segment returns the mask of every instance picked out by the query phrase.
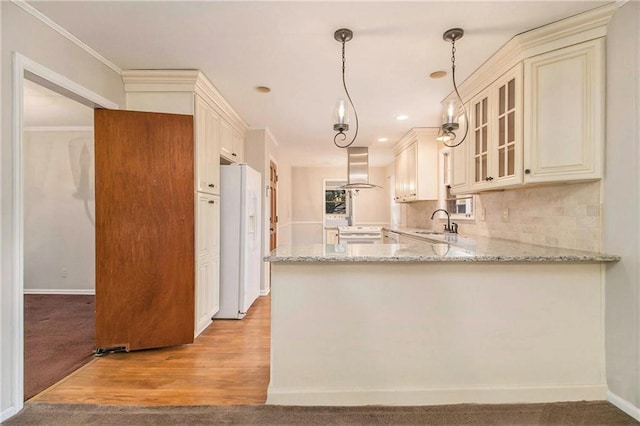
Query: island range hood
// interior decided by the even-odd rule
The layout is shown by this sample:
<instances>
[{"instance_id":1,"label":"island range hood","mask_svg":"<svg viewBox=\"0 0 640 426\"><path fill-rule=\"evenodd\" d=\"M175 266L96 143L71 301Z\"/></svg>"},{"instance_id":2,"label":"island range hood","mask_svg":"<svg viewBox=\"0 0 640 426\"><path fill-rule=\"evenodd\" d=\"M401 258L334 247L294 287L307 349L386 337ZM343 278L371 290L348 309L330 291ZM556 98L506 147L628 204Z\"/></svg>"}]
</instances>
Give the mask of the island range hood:
<instances>
[{"instance_id":1,"label":"island range hood","mask_svg":"<svg viewBox=\"0 0 640 426\"><path fill-rule=\"evenodd\" d=\"M369 170L368 159L368 147L347 147L348 163L348 183L340 188L349 189L354 189L358 190L360 189L381 188L380 186L369 183L369 178L368 174Z\"/></svg>"}]
</instances>

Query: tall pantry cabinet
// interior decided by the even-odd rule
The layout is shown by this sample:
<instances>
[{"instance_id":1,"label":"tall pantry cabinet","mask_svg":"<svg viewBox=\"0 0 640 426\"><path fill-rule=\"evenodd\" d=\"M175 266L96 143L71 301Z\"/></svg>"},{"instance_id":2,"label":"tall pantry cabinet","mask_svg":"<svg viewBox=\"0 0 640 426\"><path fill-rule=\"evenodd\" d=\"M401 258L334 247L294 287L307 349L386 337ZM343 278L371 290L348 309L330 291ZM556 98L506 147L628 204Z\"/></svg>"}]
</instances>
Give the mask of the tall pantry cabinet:
<instances>
[{"instance_id":1,"label":"tall pantry cabinet","mask_svg":"<svg viewBox=\"0 0 640 426\"><path fill-rule=\"evenodd\" d=\"M194 70L123 70L123 79L125 86L127 108L131 110L185 114L194 115L195 180L194 185L195 219L195 336L199 335L211 322L213 316L219 311L220 297L219 266L220 252L220 165L221 159L227 163L243 162L243 152L244 136L247 126L201 71Z\"/></svg>"}]
</instances>

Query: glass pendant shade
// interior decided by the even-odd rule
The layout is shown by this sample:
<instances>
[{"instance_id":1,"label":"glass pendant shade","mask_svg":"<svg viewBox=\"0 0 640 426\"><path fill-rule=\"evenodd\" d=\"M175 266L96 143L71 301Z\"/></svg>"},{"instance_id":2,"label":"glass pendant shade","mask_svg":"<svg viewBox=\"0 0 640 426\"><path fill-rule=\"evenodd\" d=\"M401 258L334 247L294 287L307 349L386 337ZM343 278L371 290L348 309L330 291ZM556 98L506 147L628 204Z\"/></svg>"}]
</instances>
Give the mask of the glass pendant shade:
<instances>
[{"instance_id":1,"label":"glass pendant shade","mask_svg":"<svg viewBox=\"0 0 640 426\"><path fill-rule=\"evenodd\" d=\"M442 120L442 130L448 133L458 130L459 126L458 117L463 114L462 107L460 103L457 99L450 99L444 103L443 107Z\"/></svg>"},{"instance_id":2,"label":"glass pendant shade","mask_svg":"<svg viewBox=\"0 0 640 426\"><path fill-rule=\"evenodd\" d=\"M347 104L344 99L340 99L337 103L334 112L334 130L341 132L348 131L349 127L349 118L347 112Z\"/></svg>"}]
</instances>

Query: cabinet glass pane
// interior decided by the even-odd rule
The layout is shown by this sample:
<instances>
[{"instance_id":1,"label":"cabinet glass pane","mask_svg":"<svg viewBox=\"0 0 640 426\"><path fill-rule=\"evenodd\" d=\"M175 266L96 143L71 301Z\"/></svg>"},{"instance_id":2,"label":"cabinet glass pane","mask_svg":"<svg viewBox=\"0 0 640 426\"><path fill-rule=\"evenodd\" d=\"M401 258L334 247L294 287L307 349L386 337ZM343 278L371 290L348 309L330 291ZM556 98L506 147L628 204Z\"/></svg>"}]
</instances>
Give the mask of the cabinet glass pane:
<instances>
[{"instance_id":1,"label":"cabinet glass pane","mask_svg":"<svg viewBox=\"0 0 640 426\"><path fill-rule=\"evenodd\" d=\"M500 177L504 177L505 175L505 150L506 149L502 148L498 150L498 157L499 161L498 170L498 176Z\"/></svg>"},{"instance_id":2,"label":"cabinet glass pane","mask_svg":"<svg viewBox=\"0 0 640 426\"><path fill-rule=\"evenodd\" d=\"M499 130L498 145L502 147L505 143L505 121L504 117L500 117L499 122Z\"/></svg>"},{"instance_id":3,"label":"cabinet glass pane","mask_svg":"<svg viewBox=\"0 0 640 426\"><path fill-rule=\"evenodd\" d=\"M513 79L508 82L508 109L511 110L515 108L515 79Z\"/></svg>"},{"instance_id":4,"label":"cabinet glass pane","mask_svg":"<svg viewBox=\"0 0 640 426\"><path fill-rule=\"evenodd\" d=\"M505 94L506 87L502 85L499 89L499 113L500 115L504 114L505 110L506 97Z\"/></svg>"},{"instance_id":5,"label":"cabinet glass pane","mask_svg":"<svg viewBox=\"0 0 640 426\"><path fill-rule=\"evenodd\" d=\"M515 145L509 145L507 148L507 174L510 175L514 175L515 173Z\"/></svg>"},{"instance_id":6,"label":"cabinet glass pane","mask_svg":"<svg viewBox=\"0 0 640 426\"><path fill-rule=\"evenodd\" d=\"M484 126L482 129L482 152L486 152L487 150L487 126Z\"/></svg>"},{"instance_id":7,"label":"cabinet glass pane","mask_svg":"<svg viewBox=\"0 0 640 426\"><path fill-rule=\"evenodd\" d=\"M482 157L482 171L481 178L483 181L486 180L487 174L487 157L488 156L484 155Z\"/></svg>"},{"instance_id":8,"label":"cabinet glass pane","mask_svg":"<svg viewBox=\"0 0 640 426\"><path fill-rule=\"evenodd\" d=\"M476 104L475 105L475 111L476 127L478 127L479 117L481 117L481 109L480 111L481 105L482 104L478 103Z\"/></svg>"},{"instance_id":9,"label":"cabinet glass pane","mask_svg":"<svg viewBox=\"0 0 640 426\"><path fill-rule=\"evenodd\" d=\"M480 129L479 129L475 131L475 154L479 154L481 151L481 133Z\"/></svg>"},{"instance_id":10,"label":"cabinet glass pane","mask_svg":"<svg viewBox=\"0 0 640 426\"><path fill-rule=\"evenodd\" d=\"M515 112L513 111L507 115L508 120L507 124L508 138L507 142L513 142L515 139Z\"/></svg>"},{"instance_id":11,"label":"cabinet glass pane","mask_svg":"<svg viewBox=\"0 0 640 426\"><path fill-rule=\"evenodd\" d=\"M485 97L482 101L482 124L486 124L488 122L487 111L488 107L487 109L488 99L486 98Z\"/></svg>"},{"instance_id":12,"label":"cabinet glass pane","mask_svg":"<svg viewBox=\"0 0 640 426\"><path fill-rule=\"evenodd\" d=\"M480 179L481 173L481 159L480 157L476 157L475 160L475 182L479 182L482 180Z\"/></svg>"}]
</instances>

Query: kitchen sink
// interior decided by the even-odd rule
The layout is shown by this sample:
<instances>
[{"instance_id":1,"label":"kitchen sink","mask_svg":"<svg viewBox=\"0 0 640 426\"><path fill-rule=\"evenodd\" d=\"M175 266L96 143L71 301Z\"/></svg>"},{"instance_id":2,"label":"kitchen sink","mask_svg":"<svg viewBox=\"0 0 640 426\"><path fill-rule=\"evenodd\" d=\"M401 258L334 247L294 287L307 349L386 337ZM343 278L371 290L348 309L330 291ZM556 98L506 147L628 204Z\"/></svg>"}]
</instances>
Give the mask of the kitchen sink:
<instances>
[{"instance_id":1,"label":"kitchen sink","mask_svg":"<svg viewBox=\"0 0 640 426\"><path fill-rule=\"evenodd\" d=\"M443 232L433 231L416 231L413 233L423 235L444 235L444 233Z\"/></svg>"}]
</instances>

